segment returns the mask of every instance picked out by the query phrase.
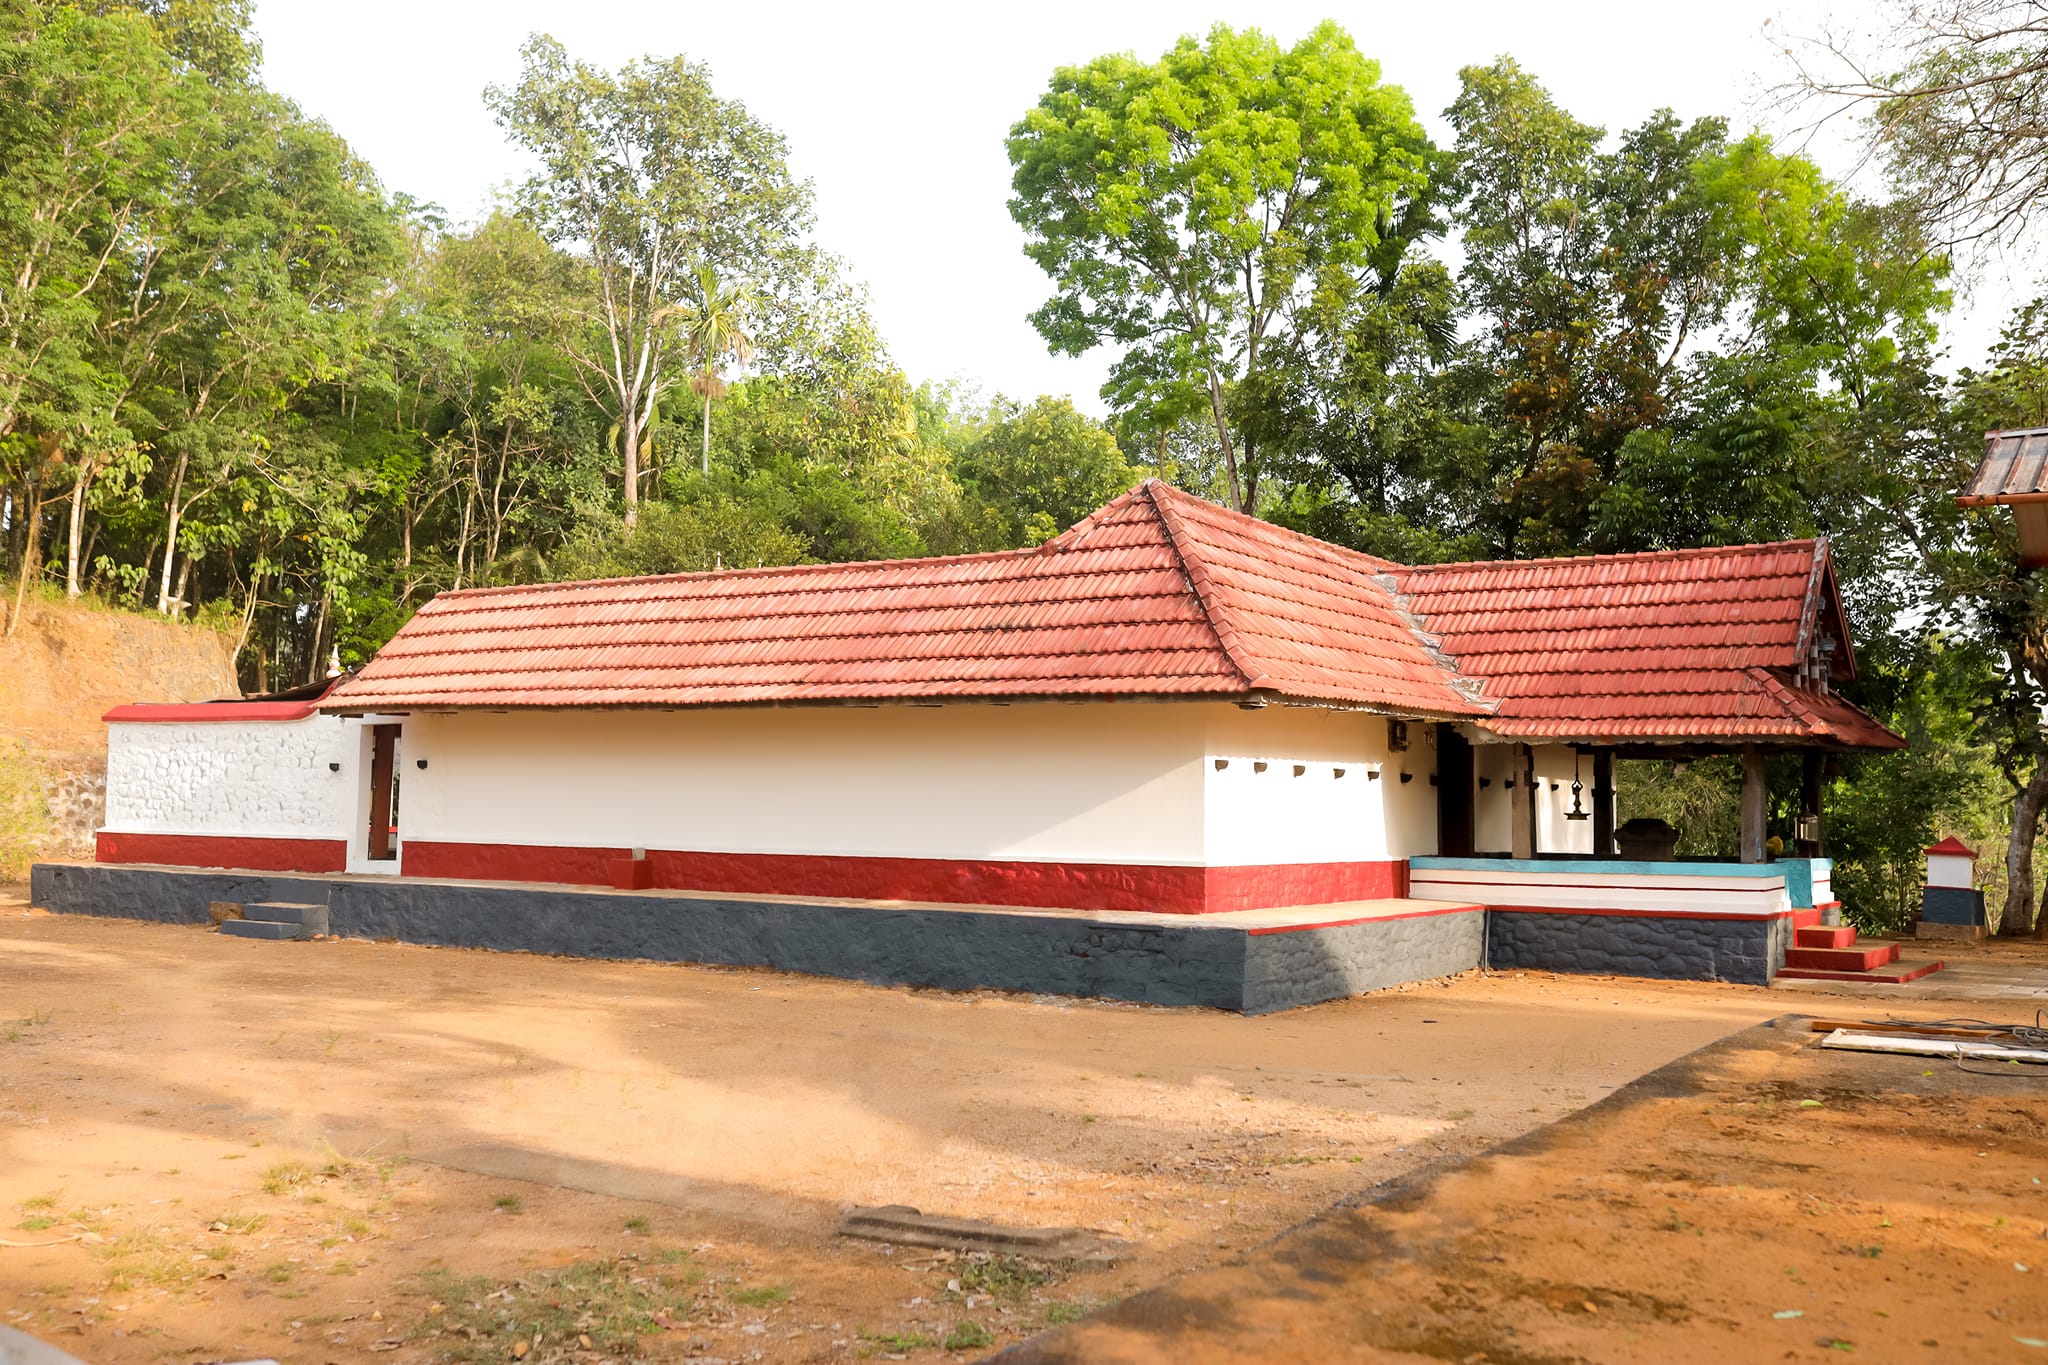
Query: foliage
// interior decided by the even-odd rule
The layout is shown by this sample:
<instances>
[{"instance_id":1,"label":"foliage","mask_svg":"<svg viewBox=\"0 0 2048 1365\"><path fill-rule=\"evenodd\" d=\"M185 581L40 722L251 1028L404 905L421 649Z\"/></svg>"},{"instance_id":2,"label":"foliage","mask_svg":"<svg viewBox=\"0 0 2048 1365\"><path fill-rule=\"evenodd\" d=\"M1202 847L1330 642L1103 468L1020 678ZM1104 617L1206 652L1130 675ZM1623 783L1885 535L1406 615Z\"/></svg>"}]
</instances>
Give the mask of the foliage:
<instances>
[{"instance_id":1,"label":"foliage","mask_svg":"<svg viewBox=\"0 0 2048 1365\"><path fill-rule=\"evenodd\" d=\"M1212 29L1205 43L1186 37L1155 64L1120 54L1056 71L1046 96L1012 129L1007 148L1015 171L1011 212L1030 238L1025 251L1053 278L1056 293L1032 318L1053 349L1077 355L1108 342L1123 348L1105 392L1121 410L1143 412L1158 426L1206 406L1213 417L1234 507L1256 507L1260 470L1256 439L1231 414L1234 386L1261 375L1262 347L1283 337L1294 306L1318 289L1398 261L1404 242L1422 228L1429 148L1404 91L1380 84L1379 70L1334 23L1324 22L1290 50L1256 30Z\"/></svg>"}]
</instances>

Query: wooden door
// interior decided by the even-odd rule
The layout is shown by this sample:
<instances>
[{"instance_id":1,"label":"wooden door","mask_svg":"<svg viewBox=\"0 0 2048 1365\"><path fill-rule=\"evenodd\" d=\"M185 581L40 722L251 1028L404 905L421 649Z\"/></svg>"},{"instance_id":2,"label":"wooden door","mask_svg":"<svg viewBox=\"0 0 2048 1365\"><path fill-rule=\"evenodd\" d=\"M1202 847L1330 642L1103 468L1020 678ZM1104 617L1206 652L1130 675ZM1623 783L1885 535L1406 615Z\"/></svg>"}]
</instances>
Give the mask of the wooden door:
<instances>
[{"instance_id":1,"label":"wooden door","mask_svg":"<svg viewBox=\"0 0 2048 1365\"><path fill-rule=\"evenodd\" d=\"M372 726L372 755L370 769L370 801L369 805L367 855L371 861L387 861L397 857L394 835L396 764L397 743L402 727L394 724Z\"/></svg>"}]
</instances>

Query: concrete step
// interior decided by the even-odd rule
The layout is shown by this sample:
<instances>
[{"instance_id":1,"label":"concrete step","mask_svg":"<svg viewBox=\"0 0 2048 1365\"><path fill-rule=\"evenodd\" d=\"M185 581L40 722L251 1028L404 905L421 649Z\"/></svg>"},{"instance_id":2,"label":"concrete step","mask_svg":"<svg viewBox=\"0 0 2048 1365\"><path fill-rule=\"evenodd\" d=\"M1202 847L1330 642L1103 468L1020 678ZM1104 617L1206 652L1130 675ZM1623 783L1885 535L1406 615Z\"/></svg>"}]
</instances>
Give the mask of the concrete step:
<instances>
[{"instance_id":1,"label":"concrete step","mask_svg":"<svg viewBox=\"0 0 2048 1365\"><path fill-rule=\"evenodd\" d=\"M1777 976L1782 979L1822 980L1844 982L1862 982L1880 984L1897 984L1913 981L1945 968L1945 963L1940 961L1913 963L1900 963L1870 970L1850 970L1788 967L1778 972Z\"/></svg>"},{"instance_id":2,"label":"concrete step","mask_svg":"<svg viewBox=\"0 0 2048 1365\"><path fill-rule=\"evenodd\" d=\"M1822 948L1837 949L1850 947L1856 940L1858 930L1849 926L1834 926L1818 925L1795 929L1795 945L1800 948Z\"/></svg>"},{"instance_id":3,"label":"concrete step","mask_svg":"<svg viewBox=\"0 0 2048 1365\"><path fill-rule=\"evenodd\" d=\"M1823 923L1824 917L1824 911L1819 908L1800 908L1792 910L1792 921L1796 929L1817 926Z\"/></svg>"},{"instance_id":4,"label":"concrete step","mask_svg":"<svg viewBox=\"0 0 2048 1365\"><path fill-rule=\"evenodd\" d=\"M326 904L278 902L247 903L243 907L243 918L248 921L269 922L295 925L304 929L308 937L329 932L329 911Z\"/></svg>"},{"instance_id":5,"label":"concrete step","mask_svg":"<svg viewBox=\"0 0 2048 1365\"><path fill-rule=\"evenodd\" d=\"M293 940L312 937L301 925L275 921L245 919L238 920L232 919L223 921L220 927L220 933L227 936L255 939L274 940Z\"/></svg>"},{"instance_id":6,"label":"concrete step","mask_svg":"<svg viewBox=\"0 0 2048 1365\"><path fill-rule=\"evenodd\" d=\"M1838 948L1794 947L1787 950L1785 964L1787 968L1858 971L1868 970L1897 961L1899 957L1899 947L1895 942Z\"/></svg>"}]
</instances>

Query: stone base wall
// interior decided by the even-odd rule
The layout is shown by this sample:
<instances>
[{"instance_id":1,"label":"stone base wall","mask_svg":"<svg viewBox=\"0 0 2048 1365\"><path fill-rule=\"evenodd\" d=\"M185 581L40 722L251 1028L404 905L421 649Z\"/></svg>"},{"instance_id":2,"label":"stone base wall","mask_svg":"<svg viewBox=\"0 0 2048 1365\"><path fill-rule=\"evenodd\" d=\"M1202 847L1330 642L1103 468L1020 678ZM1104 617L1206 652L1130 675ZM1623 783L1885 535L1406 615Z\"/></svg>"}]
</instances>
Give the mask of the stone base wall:
<instances>
[{"instance_id":1,"label":"stone base wall","mask_svg":"<svg viewBox=\"0 0 2048 1365\"><path fill-rule=\"evenodd\" d=\"M1258 932L1201 923L1123 924L1085 917L972 910L924 910L673 893L192 870L126 865L38 864L31 877L31 900L52 911L201 925L212 900L325 902L336 936L583 957L755 966L886 984L961 990L987 988L1268 1013L1479 966L1483 914L1478 909L1283 932Z\"/></svg>"},{"instance_id":2,"label":"stone base wall","mask_svg":"<svg viewBox=\"0 0 2048 1365\"><path fill-rule=\"evenodd\" d=\"M1790 917L1642 916L1501 911L1488 912L1486 953L1489 967L1676 979L1715 980L1766 985L1782 964L1793 937Z\"/></svg>"}]
</instances>

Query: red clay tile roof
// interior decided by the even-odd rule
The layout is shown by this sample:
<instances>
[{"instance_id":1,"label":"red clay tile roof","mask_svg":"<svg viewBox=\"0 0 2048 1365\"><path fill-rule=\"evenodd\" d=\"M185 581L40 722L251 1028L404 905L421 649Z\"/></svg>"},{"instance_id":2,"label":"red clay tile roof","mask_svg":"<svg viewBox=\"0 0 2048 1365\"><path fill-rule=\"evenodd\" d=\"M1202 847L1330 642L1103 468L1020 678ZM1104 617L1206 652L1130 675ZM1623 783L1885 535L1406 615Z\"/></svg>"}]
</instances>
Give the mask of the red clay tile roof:
<instances>
[{"instance_id":1,"label":"red clay tile roof","mask_svg":"<svg viewBox=\"0 0 2048 1365\"><path fill-rule=\"evenodd\" d=\"M1820 637L1835 641L1831 678L1851 680L1856 669L1824 540L1642 554L1438 565L1397 570L1399 587L1464 675L1478 680L1497 709L1482 728L1506 736L1595 742L1717 740L1881 748L1903 748L1903 741L1843 699L1790 683Z\"/></svg>"},{"instance_id":2,"label":"red clay tile roof","mask_svg":"<svg viewBox=\"0 0 2048 1365\"><path fill-rule=\"evenodd\" d=\"M1888 748L1904 743L1848 703L1789 682L1821 635L1838 641L1833 676L1853 678L1854 663L1824 543L1801 542L1698 551L1405 568L1245 517L1151 480L1037 549L945 558L805 566L440 593L320 709L331 711L903 701L942 698L1194 696L1293 699L1472 722L1504 736L1567 740L1750 741Z\"/></svg>"},{"instance_id":3,"label":"red clay tile roof","mask_svg":"<svg viewBox=\"0 0 2048 1365\"><path fill-rule=\"evenodd\" d=\"M1473 717L1484 713L1457 676L1429 651L1391 593L1390 564L1232 513L1153 480L1036 549L947 558L796 567L448 592L435 597L357 674L322 703L328 711L541 707L590 707L979 698L1194 695L1297 698L1428 716Z\"/></svg>"}]
</instances>

